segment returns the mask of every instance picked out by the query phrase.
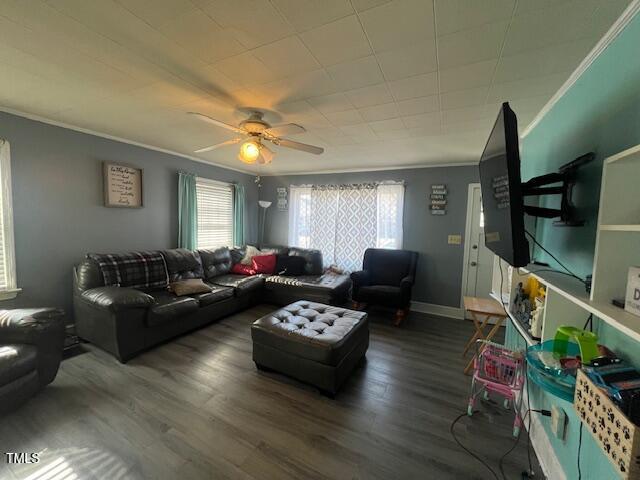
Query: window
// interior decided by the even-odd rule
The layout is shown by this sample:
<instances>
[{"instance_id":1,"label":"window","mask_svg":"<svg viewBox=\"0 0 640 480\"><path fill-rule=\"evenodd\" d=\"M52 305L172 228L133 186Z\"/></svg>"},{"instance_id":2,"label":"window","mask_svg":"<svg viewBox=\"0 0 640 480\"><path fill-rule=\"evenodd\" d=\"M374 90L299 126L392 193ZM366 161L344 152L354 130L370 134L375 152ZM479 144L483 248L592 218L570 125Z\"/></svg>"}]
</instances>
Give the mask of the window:
<instances>
[{"instance_id":1,"label":"window","mask_svg":"<svg viewBox=\"0 0 640 480\"><path fill-rule=\"evenodd\" d=\"M2 186L2 193L0 196L0 299L6 299L15 298L18 292L16 280L13 223L11 180L10 148L8 141L0 139L0 183Z\"/></svg>"},{"instance_id":2,"label":"window","mask_svg":"<svg viewBox=\"0 0 640 480\"><path fill-rule=\"evenodd\" d=\"M291 186L289 194L289 245L304 248L310 248L310 243L311 227L310 223L311 219L311 186Z\"/></svg>"},{"instance_id":3,"label":"window","mask_svg":"<svg viewBox=\"0 0 640 480\"><path fill-rule=\"evenodd\" d=\"M371 247L402 249L403 225L404 183L384 183L379 184L322 185L314 186L291 186L289 197L289 244L293 246L318 249L322 251L325 265L336 265L344 270L353 271L361 268L364 251Z\"/></svg>"},{"instance_id":4,"label":"window","mask_svg":"<svg viewBox=\"0 0 640 480\"><path fill-rule=\"evenodd\" d=\"M197 248L210 249L233 245L233 188L230 184L197 177L196 182L197 216Z\"/></svg>"}]
</instances>

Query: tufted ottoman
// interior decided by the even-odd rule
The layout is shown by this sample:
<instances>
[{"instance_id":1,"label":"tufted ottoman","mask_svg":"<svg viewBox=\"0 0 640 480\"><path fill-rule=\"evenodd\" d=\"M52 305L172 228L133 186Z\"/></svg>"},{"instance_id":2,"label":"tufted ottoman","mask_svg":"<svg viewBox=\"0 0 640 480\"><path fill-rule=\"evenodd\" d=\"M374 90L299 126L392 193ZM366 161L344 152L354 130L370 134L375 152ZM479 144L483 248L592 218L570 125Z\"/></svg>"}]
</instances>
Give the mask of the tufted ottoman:
<instances>
[{"instance_id":1,"label":"tufted ottoman","mask_svg":"<svg viewBox=\"0 0 640 480\"><path fill-rule=\"evenodd\" d=\"M302 300L289 305L257 320L252 324L253 359L259 369L271 369L316 386L329 396L335 394L351 372L365 354L369 343L367 313Z\"/></svg>"}]
</instances>

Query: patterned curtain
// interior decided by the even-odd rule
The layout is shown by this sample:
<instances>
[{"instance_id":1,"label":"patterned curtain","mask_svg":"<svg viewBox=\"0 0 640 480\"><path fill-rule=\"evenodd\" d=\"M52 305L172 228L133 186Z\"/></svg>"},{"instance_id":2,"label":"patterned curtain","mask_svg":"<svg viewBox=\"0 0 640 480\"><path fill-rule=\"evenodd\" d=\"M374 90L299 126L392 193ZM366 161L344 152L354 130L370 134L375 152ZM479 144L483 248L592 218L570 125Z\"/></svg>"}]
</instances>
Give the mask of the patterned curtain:
<instances>
[{"instance_id":1,"label":"patterned curtain","mask_svg":"<svg viewBox=\"0 0 640 480\"><path fill-rule=\"evenodd\" d=\"M322 250L325 266L336 265L341 268L348 271L358 270L361 266L363 255L366 248L376 245L376 216L377 205L375 184L352 184L348 185L331 185L313 186L311 193L311 248Z\"/></svg>"},{"instance_id":2,"label":"patterned curtain","mask_svg":"<svg viewBox=\"0 0 640 480\"><path fill-rule=\"evenodd\" d=\"M365 250L376 244L376 221L377 215L376 186L372 184L362 184L360 185L345 185L340 188L338 212L336 224L334 263L344 270L355 271L362 269L362 262Z\"/></svg>"},{"instance_id":3,"label":"patterned curtain","mask_svg":"<svg viewBox=\"0 0 640 480\"><path fill-rule=\"evenodd\" d=\"M365 249L373 247L388 248L402 248L404 185L396 182L380 184L375 183L365 184L290 186L289 235L289 245L317 249L322 252L325 266L335 265L347 271L355 271L361 268Z\"/></svg>"},{"instance_id":4,"label":"patterned curtain","mask_svg":"<svg viewBox=\"0 0 640 480\"><path fill-rule=\"evenodd\" d=\"M326 266L332 265L336 263L335 256L335 244L338 209L339 191L337 186L328 186L313 186L311 192L310 225L310 248L319 249L323 254L323 259Z\"/></svg>"}]
</instances>

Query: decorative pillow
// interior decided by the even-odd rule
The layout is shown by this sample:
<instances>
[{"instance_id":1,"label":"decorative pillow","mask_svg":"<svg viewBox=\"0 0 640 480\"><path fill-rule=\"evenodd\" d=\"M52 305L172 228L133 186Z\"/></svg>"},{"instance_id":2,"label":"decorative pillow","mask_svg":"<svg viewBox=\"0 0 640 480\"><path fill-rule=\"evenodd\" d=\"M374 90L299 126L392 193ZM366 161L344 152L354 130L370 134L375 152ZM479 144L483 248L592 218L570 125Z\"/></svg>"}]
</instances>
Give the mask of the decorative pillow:
<instances>
[{"instance_id":1,"label":"decorative pillow","mask_svg":"<svg viewBox=\"0 0 640 480\"><path fill-rule=\"evenodd\" d=\"M306 262L305 258L298 256L281 255L277 257L277 261L275 271L277 274L287 276L295 276L304 275Z\"/></svg>"},{"instance_id":2,"label":"decorative pillow","mask_svg":"<svg viewBox=\"0 0 640 480\"><path fill-rule=\"evenodd\" d=\"M212 288L204 283L201 279L188 279L170 283L168 289L172 292L176 294L176 296L182 296L203 293L207 293L212 291Z\"/></svg>"},{"instance_id":3,"label":"decorative pillow","mask_svg":"<svg viewBox=\"0 0 640 480\"><path fill-rule=\"evenodd\" d=\"M246 250L246 252L240 263L244 265L251 265L252 263L252 258L257 255L260 255L260 250L253 246L249 245L247 245Z\"/></svg>"},{"instance_id":4,"label":"decorative pillow","mask_svg":"<svg viewBox=\"0 0 640 480\"><path fill-rule=\"evenodd\" d=\"M245 275L254 275L257 273L251 265L244 265L241 263L235 263L231 269L231 272L236 274Z\"/></svg>"},{"instance_id":5,"label":"decorative pillow","mask_svg":"<svg viewBox=\"0 0 640 480\"><path fill-rule=\"evenodd\" d=\"M257 255L252 258L252 267L257 273L272 274L274 273L276 265L276 254L268 254L266 255Z\"/></svg>"}]
</instances>

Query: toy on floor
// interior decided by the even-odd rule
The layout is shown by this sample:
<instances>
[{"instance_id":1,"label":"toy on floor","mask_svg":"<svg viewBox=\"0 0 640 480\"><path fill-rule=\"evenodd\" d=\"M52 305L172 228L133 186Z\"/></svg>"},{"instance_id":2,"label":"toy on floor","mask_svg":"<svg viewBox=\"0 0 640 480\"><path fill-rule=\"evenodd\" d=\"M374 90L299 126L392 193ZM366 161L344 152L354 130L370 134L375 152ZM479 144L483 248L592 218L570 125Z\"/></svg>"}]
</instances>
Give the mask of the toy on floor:
<instances>
[{"instance_id":1,"label":"toy on floor","mask_svg":"<svg viewBox=\"0 0 640 480\"><path fill-rule=\"evenodd\" d=\"M513 430L513 436L518 437L522 423L519 412L519 408L516 404L521 392L524 381L524 359L522 354L511 350L501 345L485 340L479 340L477 344L476 355L474 359L474 369L470 396L468 406L468 415L472 416L477 396L482 393L485 399L488 399L490 393L503 397L505 409L512 405L515 415Z\"/></svg>"}]
</instances>

